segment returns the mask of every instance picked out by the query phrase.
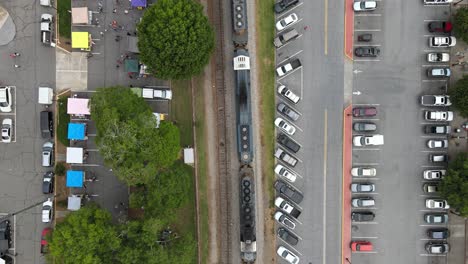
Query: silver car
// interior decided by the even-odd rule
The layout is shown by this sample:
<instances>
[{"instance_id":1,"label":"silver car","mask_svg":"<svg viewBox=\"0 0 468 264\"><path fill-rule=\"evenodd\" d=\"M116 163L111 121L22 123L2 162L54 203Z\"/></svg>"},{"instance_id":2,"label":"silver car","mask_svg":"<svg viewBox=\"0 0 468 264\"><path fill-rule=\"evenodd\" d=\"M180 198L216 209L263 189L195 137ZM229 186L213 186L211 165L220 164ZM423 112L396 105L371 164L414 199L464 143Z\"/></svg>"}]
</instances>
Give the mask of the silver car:
<instances>
[{"instance_id":1,"label":"silver car","mask_svg":"<svg viewBox=\"0 0 468 264\"><path fill-rule=\"evenodd\" d=\"M299 113L298 113L290 107L286 105L283 103L279 103L277 106L277 110L288 118L293 121L297 121L299 118L300 117Z\"/></svg>"},{"instance_id":2,"label":"silver car","mask_svg":"<svg viewBox=\"0 0 468 264\"><path fill-rule=\"evenodd\" d=\"M356 198L352 199L352 207L358 208L365 207L370 207L375 206L375 200L370 197L364 197L360 198Z\"/></svg>"},{"instance_id":3,"label":"silver car","mask_svg":"<svg viewBox=\"0 0 468 264\"><path fill-rule=\"evenodd\" d=\"M375 192L375 185L371 183L354 183L352 184L351 185L351 191L354 193Z\"/></svg>"}]
</instances>

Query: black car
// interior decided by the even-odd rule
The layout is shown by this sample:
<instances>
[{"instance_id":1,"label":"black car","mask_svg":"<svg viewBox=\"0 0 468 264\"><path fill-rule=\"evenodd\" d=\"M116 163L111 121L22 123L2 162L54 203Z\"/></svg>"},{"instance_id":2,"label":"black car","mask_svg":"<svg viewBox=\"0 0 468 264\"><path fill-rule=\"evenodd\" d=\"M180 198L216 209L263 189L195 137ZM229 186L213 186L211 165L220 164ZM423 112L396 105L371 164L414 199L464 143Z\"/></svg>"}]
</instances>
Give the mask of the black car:
<instances>
[{"instance_id":1,"label":"black car","mask_svg":"<svg viewBox=\"0 0 468 264\"><path fill-rule=\"evenodd\" d=\"M298 237L284 228L279 228L277 232L278 237L285 241L289 244L293 246L297 245L298 243Z\"/></svg>"},{"instance_id":2,"label":"black car","mask_svg":"<svg viewBox=\"0 0 468 264\"><path fill-rule=\"evenodd\" d=\"M296 5L299 3L299 0L281 0L274 5L274 9L277 14L279 14Z\"/></svg>"},{"instance_id":3,"label":"black car","mask_svg":"<svg viewBox=\"0 0 468 264\"><path fill-rule=\"evenodd\" d=\"M445 239L449 237L450 233L448 229L446 228L436 228L432 229L429 229L427 232L427 236L432 239Z\"/></svg>"},{"instance_id":4,"label":"black car","mask_svg":"<svg viewBox=\"0 0 468 264\"><path fill-rule=\"evenodd\" d=\"M375 217L375 214L371 212L353 212L351 215L351 219L354 221L358 222L373 221Z\"/></svg>"},{"instance_id":5,"label":"black car","mask_svg":"<svg viewBox=\"0 0 468 264\"><path fill-rule=\"evenodd\" d=\"M370 122L355 122L353 125L353 127L354 131L361 132L367 132L374 131L378 128L377 127L374 123Z\"/></svg>"},{"instance_id":6,"label":"black car","mask_svg":"<svg viewBox=\"0 0 468 264\"><path fill-rule=\"evenodd\" d=\"M283 133L279 133L278 137L277 138L277 142L288 149L289 150L295 153L297 153L300 149L300 145L295 142Z\"/></svg>"},{"instance_id":7,"label":"black car","mask_svg":"<svg viewBox=\"0 0 468 264\"><path fill-rule=\"evenodd\" d=\"M48 194L53 192L54 182L54 173L51 171L47 172L43 175L43 181L42 190L44 194Z\"/></svg>"},{"instance_id":8,"label":"black car","mask_svg":"<svg viewBox=\"0 0 468 264\"><path fill-rule=\"evenodd\" d=\"M358 35L358 41L361 42L370 42L372 39L372 34L367 33L365 34Z\"/></svg>"},{"instance_id":9,"label":"black car","mask_svg":"<svg viewBox=\"0 0 468 264\"><path fill-rule=\"evenodd\" d=\"M290 186L285 182L281 180L277 180L274 184L274 188L281 194L282 194L297 204L299 204L303 199L303 195Z\"/></svg>"},{"instance_id":10,"label":"black car","mask_svg":"<svg viewBox=\"0 0 468 264\"><path fill-rule=\"evenodd\" d=\"M436 125L426 125L424 131L427 134L450 134L451 132L451 128L450 126Z\"/></svg>"},{"instance_id":11,"label":"black car","mask_svg":"<svg viewBox=\"0 0 468 264\"><path fill-rule=\"evenodd\" d=\"M366 46L368 47L359 47L355 49L355 55L358 57L377 57L380 53L380 49L376 47Z\"/></svg>"},{"instance_id":12,"label":"black car","mask_svg":"<svg viewBox=\"0 0 468 264\"><path fill-rule=\"evenodd\" d=\"M428 28L429 32L437 32L450 33L452 30L453 26L451 22L445 21L433 21L428 24Z\"/></svg>"}]
</instances>

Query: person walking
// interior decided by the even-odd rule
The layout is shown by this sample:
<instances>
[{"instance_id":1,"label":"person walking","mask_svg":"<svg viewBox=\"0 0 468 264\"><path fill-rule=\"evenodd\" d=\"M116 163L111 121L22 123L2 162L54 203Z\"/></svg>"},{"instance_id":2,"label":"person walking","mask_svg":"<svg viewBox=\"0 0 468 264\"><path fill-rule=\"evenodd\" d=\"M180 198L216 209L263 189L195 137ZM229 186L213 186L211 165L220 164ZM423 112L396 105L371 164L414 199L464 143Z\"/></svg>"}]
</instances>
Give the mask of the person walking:
<instances>
[{"instance_id":1,"label":"person walking","mask_svg":"<svg viewBox=\"0 0 468 264\"><path fill-rule=\"evenodd\" d=\"M20 68L22 66L15 64L14 67L16 68Z\"/></svg>"}]
</instances>

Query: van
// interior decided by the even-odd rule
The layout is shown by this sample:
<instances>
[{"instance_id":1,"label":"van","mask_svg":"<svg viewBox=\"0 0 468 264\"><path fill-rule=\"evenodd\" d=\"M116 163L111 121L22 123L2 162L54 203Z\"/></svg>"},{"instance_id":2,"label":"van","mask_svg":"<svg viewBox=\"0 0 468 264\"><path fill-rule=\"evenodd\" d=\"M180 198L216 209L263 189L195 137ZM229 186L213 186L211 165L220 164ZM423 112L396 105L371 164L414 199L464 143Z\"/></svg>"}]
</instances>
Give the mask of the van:
<instances>
[{"instance_id":1,"label":"van","mask_svg":"<svg viewBox=\"0 0 468 264\"><path fill-rule=\"evenodd\" d=\"M292 29L288 31L279 35L274 40L274 45L278 48L282 46L288 42L293 40L297 38L299 35L299 33L294 29Z\"/></svg>"},{"instance_id":2,"label":"van","mask_svg":"<svg viewBox=\"0 0 468 264\"><path fill-rule=\"evenodd\" d=\"M373 246L371 242L367 241L353 241L351 244L351 248L353 252L356 251L371 251L373 250Z\"/></svg>"},{"instance_id":3,"label":"van","mask_svg":"<svg viewBox=\"0 0 468 264\"><path fill-rule=\"evenodd\" d=\"M52 138L53 136L53 113L49 111L43 111L41 112L40 113L40 124L41 134L43 138Z\"/></svg>"}]
</instances>

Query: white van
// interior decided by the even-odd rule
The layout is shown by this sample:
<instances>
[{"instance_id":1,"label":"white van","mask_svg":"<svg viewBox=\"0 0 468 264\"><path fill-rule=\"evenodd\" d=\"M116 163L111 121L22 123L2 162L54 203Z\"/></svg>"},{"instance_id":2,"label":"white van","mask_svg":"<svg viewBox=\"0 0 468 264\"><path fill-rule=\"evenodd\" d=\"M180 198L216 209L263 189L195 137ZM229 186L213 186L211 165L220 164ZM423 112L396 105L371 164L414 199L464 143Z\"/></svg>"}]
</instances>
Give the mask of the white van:
<instances>
[{"instance_id":1,"label":"white van","mask_svg":"<svg viewBox=\"0 0 468 264\"><path fill-rule=\"evenodd\" d=\"M52 7L53 2L51 1L53 0L40 0L40 4L41 6Z\"/></svg>"}]
</instances>

